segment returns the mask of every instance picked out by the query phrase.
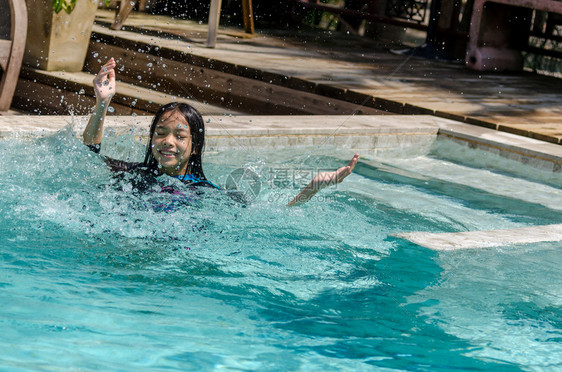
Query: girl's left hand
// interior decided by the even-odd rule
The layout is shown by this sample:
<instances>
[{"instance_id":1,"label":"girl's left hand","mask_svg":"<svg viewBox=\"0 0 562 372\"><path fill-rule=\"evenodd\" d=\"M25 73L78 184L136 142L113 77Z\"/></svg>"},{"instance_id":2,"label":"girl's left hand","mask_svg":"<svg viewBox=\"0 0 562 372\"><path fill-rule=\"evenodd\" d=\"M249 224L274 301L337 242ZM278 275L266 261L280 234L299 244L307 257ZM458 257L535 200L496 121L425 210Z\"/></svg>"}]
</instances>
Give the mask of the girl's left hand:
<instances>
[{"instance_id":1,"label":"girl's left hand","mask_svg":"<svg viewBox=\"0 0 562 372\"><path fill-rule=\"evenodd\" d=\"M337 171L319 173L312 181L311 185L313 190L318 191L328 186L336 185L344 180L347 176L351 174L359 159L359 154L355 154L347 166L342 167L336 170Z\"/></svg>"},{"instance_id":2,"label":"girl's left hand","mask_svg":"<svg viewBox=\"0 0 562 372\"><path fill-rule=\"evenodd\" d=\"M342 167L336 170L337 171L319 173L302 191L287 204L287 206L291 206L301 204L309 200L320 190L328 186L336 185L344 180L347 176L351 174L359 159L359 154L355 154L347 166Z\"/></svg>"}]
</instances>

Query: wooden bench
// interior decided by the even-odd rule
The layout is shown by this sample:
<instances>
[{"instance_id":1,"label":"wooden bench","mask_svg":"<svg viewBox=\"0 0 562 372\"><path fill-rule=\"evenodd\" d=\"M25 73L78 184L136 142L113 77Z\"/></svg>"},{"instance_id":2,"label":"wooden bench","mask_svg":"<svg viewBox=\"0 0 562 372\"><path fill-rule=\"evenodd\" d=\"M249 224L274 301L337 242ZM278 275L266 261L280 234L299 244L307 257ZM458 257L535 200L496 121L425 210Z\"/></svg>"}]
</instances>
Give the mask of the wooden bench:
<instances>
[{"instance_id":1,"label":"wooden bench","mask_svg":"<svg viewBox=\"0 0 562 372\"><path fill-rule=\"evenodd\" d=\"M10 39L0 39L0 66L2 70L2 74L0 82L0 111L8 111L10 107L16 87L24 53L27 33L27 12L26 5L24 0L8 0L10 11ZM8 20L1 20L5 25ZM0 14L0 18L6 15Z\"/></svg>"},{"instance_id":2,"label":"wooden bench","mask_svg":"<svg viewBox=\"0 0 562 372\"><path fill-rule=\"evenodd\" d=\"M562 14L562 1L552 0L475 0L473 10L469 35L469 40L466 53L466 65L472 69L482 71L522 70L523 65L523 59L521 51L527 47L529 37L532 13L535 10L558 14Z\"/></svg>"}]
</instances>

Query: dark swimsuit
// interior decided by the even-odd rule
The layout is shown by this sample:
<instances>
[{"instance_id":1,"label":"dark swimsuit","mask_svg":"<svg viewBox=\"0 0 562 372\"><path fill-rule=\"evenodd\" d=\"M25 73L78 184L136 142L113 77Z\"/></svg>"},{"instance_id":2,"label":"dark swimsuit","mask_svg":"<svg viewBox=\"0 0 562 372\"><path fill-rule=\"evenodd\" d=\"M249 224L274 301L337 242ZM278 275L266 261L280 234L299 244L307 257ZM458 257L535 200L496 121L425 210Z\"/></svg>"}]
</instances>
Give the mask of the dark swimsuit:
<instances>
[{"instance_id":1,"label":"dark swimsuit","mask_svg":"<svg viewBox=\"0 0 562 372\"><path fill-rule=\"evenodd\" d=\"M179 190L175 187L169 185L153 188L152 186L159 183L159 175L143 166L144 163L130 162L104 157L105 162L109 166L111 170L117 174L132 173L137 173L143 176L139 179L133 180L133 186L135 190L142 191L153 191L170 194L170 200L164 203L157 202L152 205L153 209L159 211L172 211L183 205L192 204L200 193L195 190L200 187L207 187L221 190L218 186L204 179L202 179L191 174L187 174L173 177L181 181L184 185L188 186L191 192L186 193L187 190ZM86 145L89 149L96 153L100 153L101 145L97 145Z\"/></svg>"},{"instance_id":2,"label":"dark swimsuit","mask_svg":"<svg viewBox=\"0 0 562 372\"><path fill-rule=\"evenodd\" d=\"M144 173L151 174L154 176L158 176L143 167L143 163L131 162L113 159L108 157L104 157L105 162L114 173L125 172L131 172L138 171ZM179 176L172 176L181 181L187 186L202 187L208 187L217 189L221 189L214 184L204 179L200 179L200 178L190 174L187 174ZM95 153L100 153L101 145L97 144L98 145L87 145L88 148Z\"/></svg>"}]
</instances>

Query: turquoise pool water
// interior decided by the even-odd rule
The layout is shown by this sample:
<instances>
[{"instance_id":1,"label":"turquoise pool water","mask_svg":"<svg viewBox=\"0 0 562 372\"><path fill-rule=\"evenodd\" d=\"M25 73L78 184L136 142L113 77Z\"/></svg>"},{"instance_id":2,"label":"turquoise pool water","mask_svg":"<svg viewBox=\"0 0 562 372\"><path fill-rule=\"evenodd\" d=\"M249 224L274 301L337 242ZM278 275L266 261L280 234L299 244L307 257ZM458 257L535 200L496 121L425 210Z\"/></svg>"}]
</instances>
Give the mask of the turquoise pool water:
<instances>
[{"instance_id":1,"label":"turquoise pool water","mask_svg":"<svg viewBox=\"0 0 562 372\"><path fill-rule=\"evenodd\" d=\"M562 243L548 243L438 253L390 236L396 232L415 231L448 232L562 223L559 182L545 173L541 182L448 161L446 151L455 151L446 145L433 154L408 159L384 158L362 163L343 185L323 191L317 199L301 207L287 209L282 202L296 191L287 188L311 171L342 166L338 155L310 155L320 150L276 151L232 151L204 157L208 178L223 186L230 172L243 166L252 169L262 184L256 200L245 208L211 192L191 204L167 212L150 207L166 201L164 195L156 193L132 194L130 181L113 179L99 157L89 152L67 130L38 140L0 140L2 163L0 170L0 335L0 370L303 370L349 371L366 370L546 370L562 368ZM142 151L142 145L121 156L137 157Z\"/></svg>"}]
</instances>

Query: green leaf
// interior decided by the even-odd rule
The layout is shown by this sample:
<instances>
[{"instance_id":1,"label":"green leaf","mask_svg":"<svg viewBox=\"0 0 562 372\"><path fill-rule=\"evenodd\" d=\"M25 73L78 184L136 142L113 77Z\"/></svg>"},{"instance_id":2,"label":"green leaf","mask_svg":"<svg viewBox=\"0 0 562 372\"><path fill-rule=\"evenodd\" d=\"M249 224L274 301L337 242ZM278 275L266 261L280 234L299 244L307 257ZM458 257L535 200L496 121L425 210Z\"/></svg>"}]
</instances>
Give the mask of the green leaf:
<instances>
[{"instance_id":1,"label":"green leaf","mask_svg":"<svg viewBox=\"0 0 562 372\"><path fill-rule=\"evenodd\" d=\"M56 14L57 14L62 10L69 14L72 12L76 5L77 0L53 0L52 5L52 7Z\"/></svg>"},{"instance_id":2,"label":"green leaf","mask_svg":"<svg viewBox=\"0 0 562 372\"><path fill-rule=\"evenodd\" d=\"M53 0L52 5L52 7L55 13L58 14L62 9L62 4L63 0Z\"/></svg>"},{"instance_id":3,"label":"green leaf","mask_svg":"<svg viewBox=\"0 0 562 372\"><path fill-rule=\"evenodd\" d=\"M69 14L73 11L76 5L77 1L78 0L53 0L52 3L52 7L53 11L57 14L62 10ZM110 6L111 0L103 0L106 6Z\"/></svg>"}]
</instances>

